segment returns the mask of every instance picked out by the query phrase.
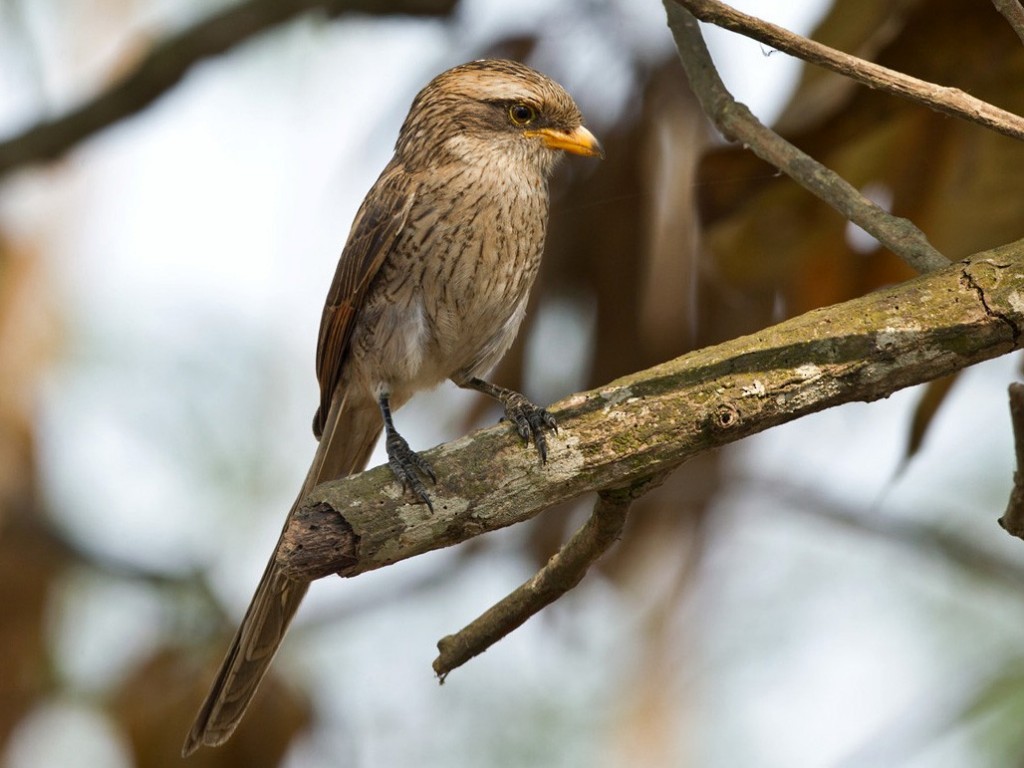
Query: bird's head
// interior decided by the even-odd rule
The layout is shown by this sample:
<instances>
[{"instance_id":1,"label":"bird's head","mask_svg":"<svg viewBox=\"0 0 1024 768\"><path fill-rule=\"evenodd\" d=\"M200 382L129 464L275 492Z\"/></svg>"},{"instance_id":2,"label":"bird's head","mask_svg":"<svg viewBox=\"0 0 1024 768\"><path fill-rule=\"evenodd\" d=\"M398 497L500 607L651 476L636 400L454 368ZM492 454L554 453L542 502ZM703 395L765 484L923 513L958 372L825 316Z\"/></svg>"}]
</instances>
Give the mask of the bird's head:
<instances>
[{"instance_id":1,"label":"bird's head","mask_svg":"<svg viewBox=\"0 0 1024 768\"><path fill-rule=\"evenodd\" d=\"M484 164L510 162L533 166L545 173L550 171L563 151L586 156L603 156L600 143L583 125L580 111L568 93L550 78L518 62L507 60L479 60L455 67L435 77L416 97L400 132L396 148L397 157L408 164L460 162Z\"/></svg>"}]
</instances>

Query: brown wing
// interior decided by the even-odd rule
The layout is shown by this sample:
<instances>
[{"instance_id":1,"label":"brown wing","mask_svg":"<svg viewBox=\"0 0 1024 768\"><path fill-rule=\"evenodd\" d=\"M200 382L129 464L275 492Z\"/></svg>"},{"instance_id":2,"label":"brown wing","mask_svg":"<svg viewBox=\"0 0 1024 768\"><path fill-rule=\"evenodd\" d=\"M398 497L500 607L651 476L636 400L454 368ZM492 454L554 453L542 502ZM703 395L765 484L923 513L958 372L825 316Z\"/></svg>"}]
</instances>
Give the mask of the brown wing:
<instances>
[{"instance_id":1,"label":"brown wing","mask_svg":"<svg viewBox=\"0 0 1024 768\"><path fill-rule=\"evenodd\" d=\"M348 240L341 254L336 272L325 303L319 334L316 361L317 376L320 386L320 404L313 422L313 430L317 439L321 437L334 392L340 380L342 367L347 356L352 331L367 290L405 223L414 198L414 190L409 177L400 166L389 166L367 195L355 218Z\"/></svg>"}]
</instances>

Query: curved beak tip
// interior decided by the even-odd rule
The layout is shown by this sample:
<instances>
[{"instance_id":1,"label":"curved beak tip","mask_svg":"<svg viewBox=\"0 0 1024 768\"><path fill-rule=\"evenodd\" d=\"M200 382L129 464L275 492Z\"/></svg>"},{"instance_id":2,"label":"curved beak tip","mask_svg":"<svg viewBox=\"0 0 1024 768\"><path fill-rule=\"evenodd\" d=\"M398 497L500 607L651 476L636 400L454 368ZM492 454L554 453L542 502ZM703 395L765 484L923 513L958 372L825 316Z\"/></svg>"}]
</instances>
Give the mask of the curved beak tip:
<instances>
[{"instance_id":1,"label":"curved beak tip","mask_svg":"<svg viewBox=\"0 0 1024 768\"><path fill-rule=\"evenodd\" d=\"M573 152L582 156L595 157L602 159L604 158L604 150L600 142L588 129L581 125L569 134L572 140L573 147L566 147L567 151Z\"/></svg>"},{"instance_id":2,"label":"curved beak tip","mask_svg":"<svg viewBox=\"0 0 1024 768\"><path fill-rule=\"evenodd\" d=\"M604 158L604 151L598 139L584 126L580 125L571 131L566 132L549 128L540 129L535 131L528 131L527 135L537 136L550 148L564 151L583 156Z\"/></svg>"}]
</instances>

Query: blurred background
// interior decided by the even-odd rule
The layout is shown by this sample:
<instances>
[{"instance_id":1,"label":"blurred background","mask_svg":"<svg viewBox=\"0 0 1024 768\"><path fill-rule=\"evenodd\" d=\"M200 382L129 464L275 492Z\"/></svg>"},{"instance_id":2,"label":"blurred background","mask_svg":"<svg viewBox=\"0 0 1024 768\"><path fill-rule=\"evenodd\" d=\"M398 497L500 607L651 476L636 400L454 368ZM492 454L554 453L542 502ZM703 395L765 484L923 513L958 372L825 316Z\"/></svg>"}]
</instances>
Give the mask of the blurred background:
<instances>
[{"instance_id":1,"label":"blurred background","mask_svg":"<svg viewBox=\"0 0 1024 768\"><path fill-rule=\"evenodd\" d=\"M294 13L196 65L153 103L46 162L21 163L0 176L0 763L6 768L180 766L179 746L257 580L314 450L309 424L318 396L312 367L321 305L356 207L386 161L412 95L440 70L484 54L517 57L559 79L576 98L608 158L564 162L554 183L549 247L526 327L494 379L545 403L700 347L912 276L899 260L752 155L720 141L694 105L656 0L451 0L412 18L384 1L375 14ZM690 462L636 507L624 538L580 587L438 687L430 667L436 644L529 576L588 514L589 498L524 525L350 581L317 582L254 706L228 746L195 754L191 766L766 766L1024 766L1024 546L998 529L1014 469L1005 387L1020 375L1016 354L873 404L853 404L803 419ZM891 210L913 219L951 259L1024 236L1024 149L1015 141L848 83L748 40L705 29L726 84L763 119ZM227 0L0 0L0 145L112 88L157 46L233 9ZM748 2L734 5L877 62L1024 112L1024 48L991 5L960 0ZM397 417L412 446L423 449L499 418L491 405L448 385L414 400Z\"/></svg>"}]
</instances>

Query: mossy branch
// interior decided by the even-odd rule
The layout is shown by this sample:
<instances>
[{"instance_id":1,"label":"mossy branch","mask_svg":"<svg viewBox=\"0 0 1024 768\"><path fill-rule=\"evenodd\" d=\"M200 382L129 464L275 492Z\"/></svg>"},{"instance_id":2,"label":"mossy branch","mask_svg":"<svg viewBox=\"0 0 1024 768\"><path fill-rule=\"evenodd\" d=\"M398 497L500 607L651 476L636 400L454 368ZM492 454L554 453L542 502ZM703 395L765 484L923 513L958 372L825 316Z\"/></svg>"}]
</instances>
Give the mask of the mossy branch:
<instances>
[{"instance_id":1,"label":"mossy branch","mask_svg":"<svg viewBox=\"0 0 1024 768\"><path fill-rule=\"evenodd\" d=\"M286 527L276 559L294 579L316 579L333 573L352 576L529 519L547 509L588 492L623 486L670 469L695 455L828 407L852 401L871 401L1017 349L1024 320L1024 239L972 257L944 269L845 303L813 311L754 334L698 351L570 397L550 407L561 428L551 439L548 463L543 466L504 423L424 452L440 478L433 490L434 514L400 490L386 466L321 486L314 490Z\"/></svg>"}]
</instances>

